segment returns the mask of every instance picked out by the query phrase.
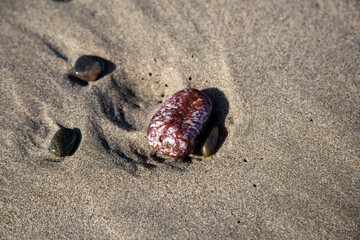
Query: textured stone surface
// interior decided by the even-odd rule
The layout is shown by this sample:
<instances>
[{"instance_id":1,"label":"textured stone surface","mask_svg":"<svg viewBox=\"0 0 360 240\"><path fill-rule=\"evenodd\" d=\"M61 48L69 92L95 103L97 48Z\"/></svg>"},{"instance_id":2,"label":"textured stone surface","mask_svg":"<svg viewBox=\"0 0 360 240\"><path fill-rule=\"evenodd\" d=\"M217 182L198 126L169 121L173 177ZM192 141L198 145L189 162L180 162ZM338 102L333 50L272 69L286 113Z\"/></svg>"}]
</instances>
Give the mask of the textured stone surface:
<instances>
[{"instance_id":1,"label":"textured stone surface","mask_svg":"<svg viewBox=\"0 0 360 240\"><path fill-rule=\"evenodd\" d=\"M207 95L195 89L185 89L176 93L169 98L154 115L149 124L147 132L147 140L152 147L161 153L165 155L177 158L184 157L190 154L194 150L201 132L206 125L210 115L212 107L211 101Z\"/></svg>"}]
</instances>

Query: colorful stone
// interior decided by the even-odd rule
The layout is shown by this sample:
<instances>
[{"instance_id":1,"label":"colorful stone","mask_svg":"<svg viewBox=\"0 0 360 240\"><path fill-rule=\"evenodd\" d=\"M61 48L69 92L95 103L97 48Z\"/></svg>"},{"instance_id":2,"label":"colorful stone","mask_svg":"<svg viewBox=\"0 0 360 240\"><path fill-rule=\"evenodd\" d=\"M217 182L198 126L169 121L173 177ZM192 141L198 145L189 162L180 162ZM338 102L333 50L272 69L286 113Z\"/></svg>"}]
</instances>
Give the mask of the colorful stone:
<instances>
[{"instance_id":1,"label":"colorful stone","mask_svg":"<svg viewBox=\"0 0 360 240\"><path fill-rule=\"evenodd\" d=\"M179 158L188 156L195 148L199 138L200 133L202 132L208 122L212 107L211 99L204 93L196 89L185 89L176 93L169 98L154 115L149 124L147 131L147 138L149 145L162 154L172 157Z\"/></svg>"},{"instance_id":2,"label":"colorful stone","mask_svg":"<svg viewBox=\"0 0 360 240\"><path fill-rule=\"evenodd\" d=\"M214 126L209 135L205 141L201 148L201 152L204 157L206 158L214 154L216 150L218 140L219 136L219 130L217 126Z\"/></svg>"},{"instance_id":3,"label":"colorful stone","mask_svg":"<svg viewBox=\"0 0 360 240\"><path fill-rule=\"evenodd\" d=\"M80 56L75 63L74 68L74 76L82 80L87 81L93 81L97 80L100 75L105 71L105 65L102 59L98 57L92 56Z\"/></svg>"},{"instance_id":4,"label":"colorful stone","mask_svg":"<svg viewBox=\"0 0 360 240\"><path fill-rule=\"evenodd\" d=\"M74 130L66 128L62 128L56 132L50 144L49 151L55 155L61 157L63 157L69 155L75 144L76 140L76 134Z\"/></svg>"}]
</instances>

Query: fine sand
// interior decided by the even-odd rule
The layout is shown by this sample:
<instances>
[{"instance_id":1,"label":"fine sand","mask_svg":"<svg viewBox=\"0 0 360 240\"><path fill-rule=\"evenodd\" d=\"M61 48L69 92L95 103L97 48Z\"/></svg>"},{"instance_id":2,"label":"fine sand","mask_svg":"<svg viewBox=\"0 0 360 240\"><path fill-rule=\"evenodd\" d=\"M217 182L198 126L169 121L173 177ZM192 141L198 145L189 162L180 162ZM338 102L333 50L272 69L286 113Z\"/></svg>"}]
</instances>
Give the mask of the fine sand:
<instances>
[{"instance_id":1,"label":"fine sand","mask_svg":"<svg viewBox=\"0 0 360 240\"><path fill-rule=\"evenodd\" d=\"M354 0L342 1L328 0L198 1L74 0L70 1L34 0L0 0L0 239L360 239L360 2ZM184 159L174 159L162 156L150 148L146 140L146 130L151 117L169 96L185 88L197 88L209 94L214 106L212 122L220 127L220 140L216 154L206 159L196 154ZM68 76L77 58L82 55L93 55L106 59L107 71L98 81L85 85ZM64 158L55 157L47 149L53 136L60 127L76 128L80 141L73 154Z\"/></svg>"}]
</instances>

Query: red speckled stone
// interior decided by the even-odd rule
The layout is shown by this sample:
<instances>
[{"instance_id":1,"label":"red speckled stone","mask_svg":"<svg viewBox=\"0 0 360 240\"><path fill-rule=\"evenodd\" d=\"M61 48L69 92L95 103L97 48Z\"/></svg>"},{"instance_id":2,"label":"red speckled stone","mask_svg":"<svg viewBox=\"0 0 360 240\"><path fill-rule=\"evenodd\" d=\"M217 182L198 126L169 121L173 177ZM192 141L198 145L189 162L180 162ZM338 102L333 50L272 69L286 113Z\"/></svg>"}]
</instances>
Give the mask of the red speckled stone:
<instances>
[{"instance_id":1,"label":"red speckled stone","mask_svg":"<svg viewBox=\"0 0 360 240\"><path fill-rule=\"evenodd\" d=\"M154 115L149 124L147 131L147 138L148 142L151 146L162 154L172 157L179 158L187 156L193 151L197 143L200 133L205 127L210 115L212 107L211 101L207 95L196 89L184 89L171 96Z\"/></svg>"}]
</instances>

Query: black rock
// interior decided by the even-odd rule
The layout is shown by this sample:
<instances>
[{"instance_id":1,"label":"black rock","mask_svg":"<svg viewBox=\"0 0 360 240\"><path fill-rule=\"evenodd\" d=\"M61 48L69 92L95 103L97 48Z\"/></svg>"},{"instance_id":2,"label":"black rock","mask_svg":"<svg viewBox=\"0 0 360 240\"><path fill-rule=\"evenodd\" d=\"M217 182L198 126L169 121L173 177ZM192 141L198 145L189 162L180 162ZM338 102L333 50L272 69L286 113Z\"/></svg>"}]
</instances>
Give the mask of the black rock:
<instances>
[{"instance_id":1,"label":"black rock","mask_svg":"<svg viewBox=\"0 0 360 240\"><path fill-rule=\"evenodd\" d=\"M56 132L50 144L49 151L55 155L61 157L63 157L69 155L75 144L76 140L76 134L75 130L66 128L62 128Z\"/></svg>"},{"instance_id":2,"label":"black rock","mask_svg":"<svg viewBox=\"0 0 360 240\"><path fill-rule=\"evenodd\" d=\"M203 156L206 158L214 154L216 150L218 140L219 136L219 130L217 126L216 126L212 128L212 129L206 140L202 146L201 151Z\"/></svg>"},{"instance_id":3,"label":"black rock","mask_svg":"<svg viewBox=\"0 0 360 240\"><path fill-rule=\"evenodd\" d=\"M75 63L74 68L74 76L82 80L87 81L94 81L98 79L101 74L103 74L105 70L105 66L104 62L100 57L92 56L80 56Z\"/></svg>"}]
</instances>

